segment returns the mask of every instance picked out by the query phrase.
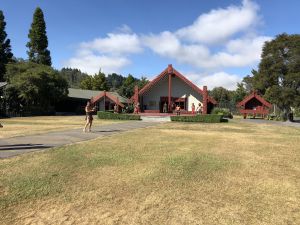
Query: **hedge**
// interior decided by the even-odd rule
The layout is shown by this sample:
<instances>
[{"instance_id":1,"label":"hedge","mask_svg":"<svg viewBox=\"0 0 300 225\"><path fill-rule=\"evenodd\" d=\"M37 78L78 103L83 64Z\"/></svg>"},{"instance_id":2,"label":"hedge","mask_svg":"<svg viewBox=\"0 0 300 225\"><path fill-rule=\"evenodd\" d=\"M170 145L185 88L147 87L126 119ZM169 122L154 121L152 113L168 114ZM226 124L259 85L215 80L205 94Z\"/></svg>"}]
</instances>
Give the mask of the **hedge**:
<instances>
[{"instance_id":1,"label":"hedge","mask_svg":"<svg viewBox=\"0 0 300 225\"><path fill-rule=\"evenodd\" d=\"M101 119L105 119L122 120L141 120L140 116L138 115L121 114L119 114L108 112L98 111L97 114L98 118Z\"/></svg>"},{"instance_id":2,"label":"hedge","mask_svg":"<svg viewBox=\"0 0 300 225\"><path fill-rule=\"evenodd\" d=\"M211 114L206 114L208 115L204 115L186 116L171 116L171 121L186 122L197 122L210 123L214 123L227 122L223 119L223 115Z\"/></svg>"},{"instance_id":3,"label":"hedge","mask_svg":"<svg viewBox=\"0 0 300 225\"><path fill-rule=\"evenodd\" d=\"M223 117L226 118L232 119L233 117L233 116L229 109L227 108L219 108L217 107L212 110L212 114L217 114L225 116Z\"/></svg>"}]
</instances>

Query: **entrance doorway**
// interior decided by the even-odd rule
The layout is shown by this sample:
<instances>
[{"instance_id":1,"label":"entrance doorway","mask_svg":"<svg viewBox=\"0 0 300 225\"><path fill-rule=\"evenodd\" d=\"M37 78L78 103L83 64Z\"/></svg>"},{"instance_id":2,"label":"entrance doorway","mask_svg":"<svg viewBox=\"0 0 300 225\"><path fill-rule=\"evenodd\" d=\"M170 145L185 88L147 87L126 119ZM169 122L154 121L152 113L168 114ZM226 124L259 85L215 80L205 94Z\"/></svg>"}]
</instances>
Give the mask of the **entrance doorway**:
<instances>
[{"instance_id":1,"label":"entrance doorway","mask_svg":"<svg viewBox=\"0 0 300 225\"><path fill-rule=\"evenodd\" d=\"M187 109L186 98L172 97L171 98L171 107L173 107L172 110L173 111L178 104L181 110L185 110L186 111ZM165 101L168 105L168 97L164 96L161 96L160 98L160 102L159 104L160 108L160 112L163 112L163 108Z\"/></svg>"}]
</instances>

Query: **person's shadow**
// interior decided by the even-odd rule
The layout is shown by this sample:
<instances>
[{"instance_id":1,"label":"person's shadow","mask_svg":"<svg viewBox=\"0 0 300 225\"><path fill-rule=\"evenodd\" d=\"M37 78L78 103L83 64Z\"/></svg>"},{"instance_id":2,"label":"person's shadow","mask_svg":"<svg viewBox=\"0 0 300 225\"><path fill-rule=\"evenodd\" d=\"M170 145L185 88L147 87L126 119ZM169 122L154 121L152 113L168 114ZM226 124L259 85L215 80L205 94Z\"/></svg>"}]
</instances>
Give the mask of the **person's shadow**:
<instances>
[{"instance_id":1,"label":"person's shadow","mask_svg":"<svg viewBox=\"0 0 300 225\"><path fill-rule=\"evenodd\" d=\"M11 145L0 145L0 151L9 150L19 150L36 149L41 149L50 148L54 146L49 146L41 144L13 144Z\"/></svg>"}]
</instances>

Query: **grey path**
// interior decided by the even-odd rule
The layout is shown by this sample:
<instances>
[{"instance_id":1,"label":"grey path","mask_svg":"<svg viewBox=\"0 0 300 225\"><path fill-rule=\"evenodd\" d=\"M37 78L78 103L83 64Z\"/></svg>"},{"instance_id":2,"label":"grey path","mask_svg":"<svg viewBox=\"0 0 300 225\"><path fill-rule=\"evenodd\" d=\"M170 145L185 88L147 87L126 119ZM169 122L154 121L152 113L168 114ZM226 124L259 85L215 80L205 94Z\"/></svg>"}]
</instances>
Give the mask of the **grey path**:
<instances>
[{"instance_id":1,"label":"grey path","mask_svg":"<svg viewBox=\"0 0 300 225\"><path fill-rule=\"evenodd\" d=\"M104 136L107 136L131 130L153 126L159 124L158 122L129 121L131 122L117 123L105 125L94 127L92 132L83 133L82 129L74 129L70 130L53 132L41 134L26 136L15 137L4 139L0 139L0 158L6 158L14 156L28 152L36 151L63 145L74 143L82 141L89 140Z\"/></svg>"},{"instance_id":2,"label":"grey path","mask_svg":"<svg viewBox=\"0 0 300 225\"><path fill-rule=\"evenodd\" d=\"M298 117L296 121L297 122L293 122L287 121L288 122L275 121L259 119L240 119L241 122L249 123L264 124L268 124L280 126L288 126L299 127L300 129L300 120L298 120Z\"/></svg>"}]
</instances>

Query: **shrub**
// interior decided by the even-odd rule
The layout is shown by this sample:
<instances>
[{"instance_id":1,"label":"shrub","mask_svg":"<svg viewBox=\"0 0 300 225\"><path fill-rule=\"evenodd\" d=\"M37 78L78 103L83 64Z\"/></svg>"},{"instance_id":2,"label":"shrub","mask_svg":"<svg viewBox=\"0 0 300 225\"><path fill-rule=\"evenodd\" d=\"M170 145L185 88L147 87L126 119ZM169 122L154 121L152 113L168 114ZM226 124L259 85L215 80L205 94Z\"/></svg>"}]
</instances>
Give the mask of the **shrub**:
<instances>
[{"instance_id":1,"label":"shrub","mask_svg":"<svg viewBox=\"0 0 300 225\"><path fill-rule=\"evenodd\" d=\"M101 119L105 119L122 120L141 120L140 116L138 115L121 114L119 114L108 112L98 111L97 114L98 118Z\"/></svg>"},{"instance_id":2,"label":"shrub","mask_svg":"<svg viewBox=\"0 0 300 225\"><path fill-rule=\"evenodd\" d=\"M195 122L212 123L216 123L225 122L227 121L223 120L223 115L213 114L209 114L207 115L186 116L171 116L171 121L186 122Z\"/></svg>"},{"instance_id":3,"label":"shrub","mask_svg":"<svg viewBox=\"0 0 300 225\"><path fill-rule=\"evenodd\" d=\"M269 120L276 120L277 118L276 114L272 114L274 113L270 114L267 116L268 121Z\"/></svg>"},{"instance_id":4,"label":"shrub","mask_svg":"<svg viewBox=\"0 0 300 225\"><path fill-rule=\"evenodd\" d=\"M226 118L232 119L233 117L233 116L229 109L227 108L215 108L212 110L212 114L215 114L222 115Z\"/></svg>"},{"instance_id":5,"label":"shrub","mask_svg":"<svg viewBox=\"0 0 300 225\"><path fill-rule=\"evenodd\" d=\"M295 117L300 117L300 107L296 108L294 108L293 112Z\"/></svg>"}]
</instances>

